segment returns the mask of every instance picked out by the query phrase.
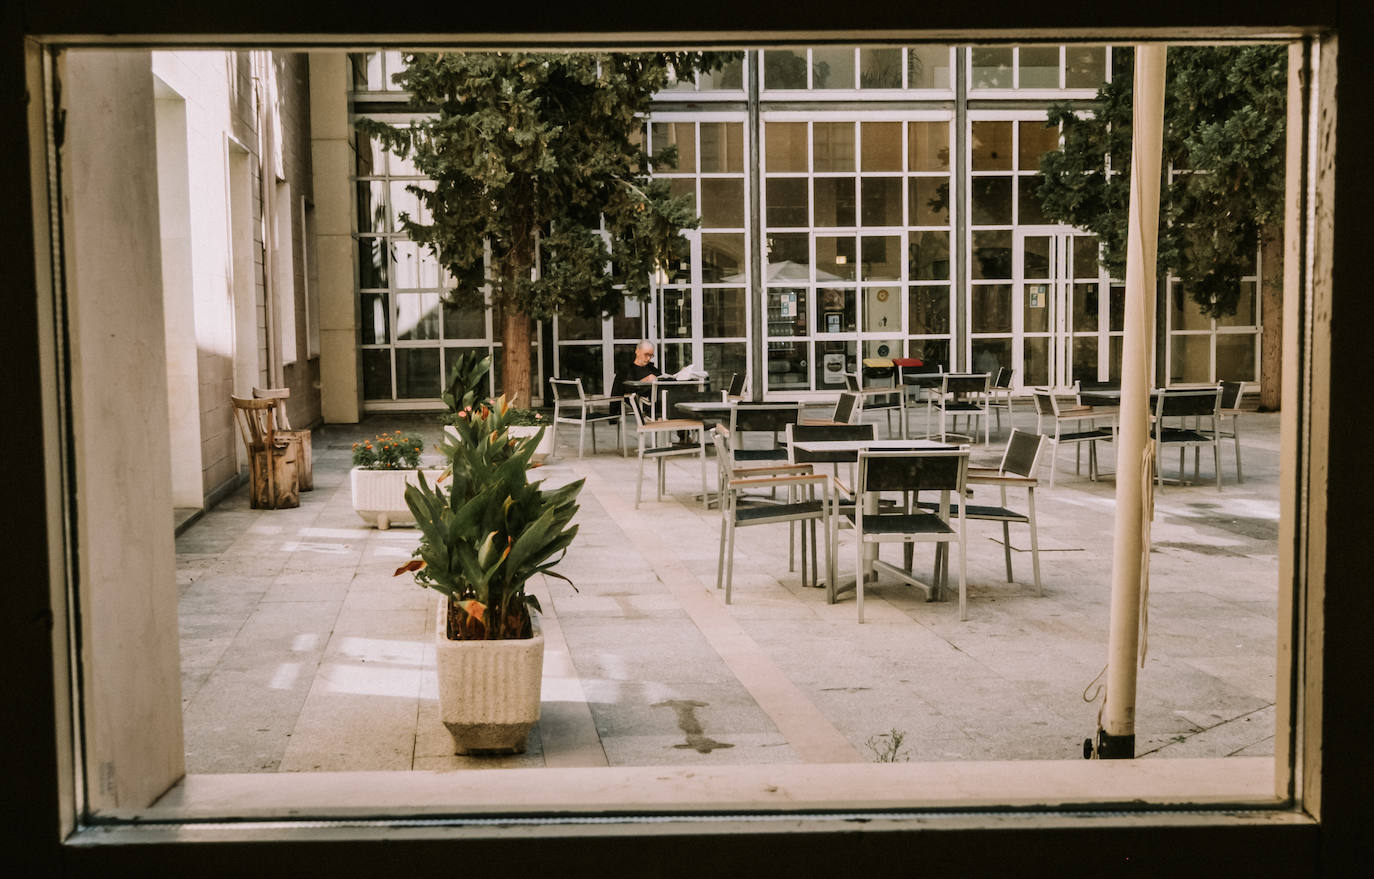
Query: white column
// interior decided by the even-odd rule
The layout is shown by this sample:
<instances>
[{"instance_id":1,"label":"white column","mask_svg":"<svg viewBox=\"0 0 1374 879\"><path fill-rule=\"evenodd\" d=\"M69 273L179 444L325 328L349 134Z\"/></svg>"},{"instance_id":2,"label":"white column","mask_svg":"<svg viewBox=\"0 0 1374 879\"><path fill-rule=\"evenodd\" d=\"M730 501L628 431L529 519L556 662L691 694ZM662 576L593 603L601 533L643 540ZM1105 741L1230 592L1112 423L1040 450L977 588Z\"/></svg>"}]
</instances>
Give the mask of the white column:
<instances>
[{"instance_id":1,"label":"white column","mask_svg":"<svg viewBox=\"0 0 1374 879\"><path fill-rule=\"evenodd\" d=\"M1107 686L1098 756L1133 758L1142 571L1148 560L1141 536L1149 487L1142 484L1146 471L1144 456L1149 439L1148 424L1151 354L1153 339L1166 51L1163 45L1137 45L1135 54L1125 314L1120 419L1117 447L1116 505Z\"/></svg>"}]
</instances>

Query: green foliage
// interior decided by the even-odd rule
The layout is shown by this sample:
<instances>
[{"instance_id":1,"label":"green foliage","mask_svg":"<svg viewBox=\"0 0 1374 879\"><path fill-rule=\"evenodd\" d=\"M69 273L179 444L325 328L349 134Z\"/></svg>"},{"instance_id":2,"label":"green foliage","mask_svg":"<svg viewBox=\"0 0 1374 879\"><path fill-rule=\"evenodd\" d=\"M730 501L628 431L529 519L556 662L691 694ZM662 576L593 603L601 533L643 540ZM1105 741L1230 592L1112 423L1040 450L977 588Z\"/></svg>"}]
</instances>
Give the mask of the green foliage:
<instances>
[{"instance_id":1,"label":"green foliage","mask_svg":"<svg viewBox=\"0 0 1374 879\"><path fill-rule=\"evenodd\" d=\"M541 573L562 577L553 570L579 529L570 523L578 509L576 499L584 479L548 492L528 479L528 462L543 432L521 440L508 435L510 410L503 396L491 406L479 406L457 425L462 437L458 442L447 438L442 449L451 459L448 488L430 487L421 473L419 485L407 487L406 502L422 532L417 559L396 572L415 571L416 581L450 597L449 637L467 639L507 639L531 636L530 609L539 610L536 600L524 592L528 578Z\"/></svg>"},{"instance_id":2,"label":"green foliage","mask_svg":"<svg viewBox=\"0 0 1374 879\"><path fill-rule=\"evenodd\" d=\"M444 418L446 423L453 423L460 412L472 410L475 406L488 400L486 378L491 366L491 356L476 350L467 350L454 359L447 386L441 398L450 411Z\"/></svg>"},{"instance_id":3,"label":"green foliage","mask_svg":"<svg viewBox=\"0 0 1374 879\"><path fill-rule=\"evenodd\" d=\"M1236 313L1242 276L1255 272L1255 252L1265 229L1277 227L1283 216L1285 144L1286 50L1283 46L1189 47L1169 48L1164 123L1159 267L1179 277L1204 314L1218 317ZM1063 125L1064 148L1041 158L1042 183L1037 191L1045 213L1054 220L1092 231L1101 239L1103 263L1114 276L1124 278L1131 146L1132 60L1128 49L1114 48L1114 80L1102 86L1092 116L1079 116L1079 108L1063 103L1051 107L1048 125ZM1169 162L1178 172L1172 185L1167 178Z\"/></svg>"},{"instance_id":4,"label":"green foliage","mask_svg":"<svg viewBox=\"0 0 1374 879\"><path fill-rule=\"evenodd\" d=\"M717 67L728 57L699 53L553 53L408 53L395 82L412 95L412 108L433 113L404 127L360 119L359 127L414 163L434 186L410 186L433 219L426 224L402 213L400 220L411 238L429 246L456 280L448 302L471 307L485 305L483 286L490 283L493 305L538 319L560 312L600 316L619 305L622 293L646 299L654 268L684 257L688 246L680 231L698 224L689 197L671 197L668 181L648 177L649 164L676 166L674 148L649 156L642 147L643 115L649 109L651 97L675 75ZM484 271L484 253L489 244L491 272Z\"/></svg>"},{"instance_id":5,"label":"green foliage","mask_svg":"<svg viewBox=\"0 0 1374 879\"><path fill-rule=\"evenodd\" d=\"M352 466L374 470L409 470L418 468L423 445L422 436L415 434L406 434L399 430L391 434L380 434L371 440L352 443Z\"/></svg>"},{"instance_id":6,"label":"green foliage","mask_svg":"<svg viewBox=\"0 0 1374 879\"><path fill-rule=\"evenodd\" d=\"M534 409L512 407L507 411L506 420L507 426L546 426L551 422L543 413Z\"/></svg>"},{"instance_id":7,"label":"green foliage","mask_svg":"<svg viewBox=\"0 0 1374 879\"><path fill-rule=\"evenodd\" d=\"M876 734L868 739L865 744L873 755L875 762L884 763L907 762L910 758L902 746L906 736L906 732L892 727L888 732Z\"/></svg>"}]
</instances>

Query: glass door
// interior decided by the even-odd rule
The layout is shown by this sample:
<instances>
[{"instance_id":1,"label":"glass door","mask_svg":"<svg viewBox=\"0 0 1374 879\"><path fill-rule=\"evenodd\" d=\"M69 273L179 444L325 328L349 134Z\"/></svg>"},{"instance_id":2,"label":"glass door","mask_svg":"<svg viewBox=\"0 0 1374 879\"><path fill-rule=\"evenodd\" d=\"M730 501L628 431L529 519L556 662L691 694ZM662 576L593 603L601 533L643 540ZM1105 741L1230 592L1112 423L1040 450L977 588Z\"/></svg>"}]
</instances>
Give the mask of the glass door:
<instances>
[{"instance_id":1,"label":"glass door","mask_svg":"<svg viewBox=\"0 0 1374 879\"><path fill-rule=\"evenodd\" d=\"M1101 294L1105 281L1098 266L1097 237L1053 229L1017 229L1014 292L1014 361L1020 365L1017 384L1022 387L1050 387L1066 391L1078 381L1095 381L1104 377L1102 360L1103 298Z\"/></svg>"}]
</instances>

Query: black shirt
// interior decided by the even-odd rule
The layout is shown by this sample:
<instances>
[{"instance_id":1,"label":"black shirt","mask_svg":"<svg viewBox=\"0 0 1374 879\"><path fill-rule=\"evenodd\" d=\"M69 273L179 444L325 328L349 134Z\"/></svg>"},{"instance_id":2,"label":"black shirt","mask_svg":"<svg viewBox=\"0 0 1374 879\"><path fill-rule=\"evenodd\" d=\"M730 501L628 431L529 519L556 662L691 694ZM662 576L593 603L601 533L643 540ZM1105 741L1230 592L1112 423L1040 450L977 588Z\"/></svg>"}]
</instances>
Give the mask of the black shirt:
<instances>
[{"instance_id":1,"label":"black shirt","mask_svg":"<svg viewBox=\"0 0 1374 879\"><path fill-rule=\"evenodd\" d=\"M627 368L626 380L633 381L637 381L642 380L650 376L658 376L663 375L651 360L650 362L642 366L632 363Z\"/></svg>"}]
</instances>

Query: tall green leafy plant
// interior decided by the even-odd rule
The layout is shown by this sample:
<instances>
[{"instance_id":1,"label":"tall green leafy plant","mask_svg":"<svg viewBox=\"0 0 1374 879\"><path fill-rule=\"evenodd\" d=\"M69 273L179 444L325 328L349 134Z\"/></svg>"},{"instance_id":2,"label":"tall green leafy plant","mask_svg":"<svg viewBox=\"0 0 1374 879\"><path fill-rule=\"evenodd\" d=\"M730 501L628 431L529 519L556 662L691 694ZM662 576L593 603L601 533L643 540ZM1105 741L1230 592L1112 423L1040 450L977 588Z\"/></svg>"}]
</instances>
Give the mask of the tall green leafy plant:
<instances>
[{"instance_id":1,"label":"tall green leafy plant","mask_svg":"<svg viewBox=\"0 0 1374 879\"><path fill-rule=\"evenodd\" d=\"M487 378L491 365L491 356L476 350L469 350L455 357L446 387L440 397L449 410L443 420L453 425L458 419L467 417L459 413L469 413L480 404L485 404L489 398L487 391Z\"/></svg>"},{"instance_id":2,"label":"tall green leafy plant","mask_svg":"<svg viewBox=\"0 0 1374 879\"><path fill-rule=\"evenodd\" d=\"M529 460L542 434L519 440L508 435L510 408L504 396L490 406L480 405L456 426L461 438L447 441L441 448L451 461L447 487L429 485L421 474L419 484L407 487L406 500L422 534L416 558L396 571L397 575L413 571L417 582L448 596L448 638L459 640L528 638L532 635L531 610L539 611L538 601L524 590L530 578L540 573L568 580L553 570L578 532L578 526L570 524L578 509L576 501L584 479L549 491L527 477Z\"/></svg>"}]
</instances>

